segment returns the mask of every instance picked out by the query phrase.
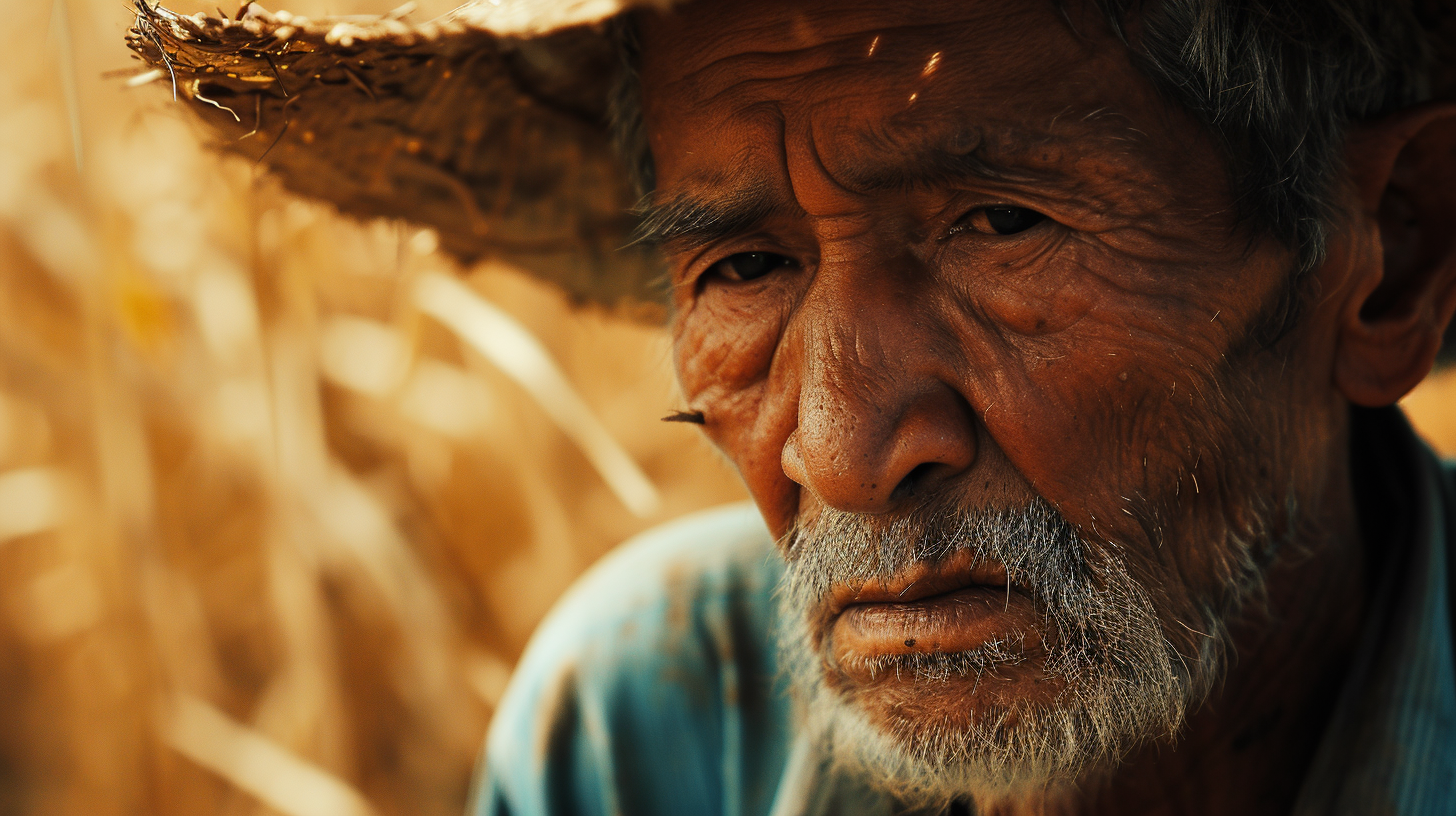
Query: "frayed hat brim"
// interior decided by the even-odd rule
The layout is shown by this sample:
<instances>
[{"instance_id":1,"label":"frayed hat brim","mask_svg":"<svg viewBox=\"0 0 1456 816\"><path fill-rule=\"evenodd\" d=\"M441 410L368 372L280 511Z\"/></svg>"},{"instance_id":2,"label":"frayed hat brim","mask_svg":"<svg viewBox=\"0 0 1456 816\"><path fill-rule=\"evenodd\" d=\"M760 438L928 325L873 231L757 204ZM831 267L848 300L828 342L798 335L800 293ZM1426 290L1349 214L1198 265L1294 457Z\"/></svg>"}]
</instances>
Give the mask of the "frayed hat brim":
<instances>
[{"instance_id":1,"label":"frayed hat brim","mask_svg":"<svg viewBox=\"0 0 1456 816\"><path fill-rule=\"evenodd\" d=\"M606 103L618 58L603 26L582 19L622 7L607 0L575 4L556 19L571 24L552 31L538 19L534 31L515 20L519 34L503 34L480 27L490 19L469 9L440 20L412 26L398 16L309 20L248 6L234 19L204 15L183 16L138 0L137 20L127 42L215 132L217 146L268 166L298 195L329 202L350 216L400 219L436 230L442 248L467 264L486 257L505 261L559 285L574 299L615 308L639 308L663 301L662 269L653 249L631 245L633 189L609 142Z\"/></svg>"}]
</instances>

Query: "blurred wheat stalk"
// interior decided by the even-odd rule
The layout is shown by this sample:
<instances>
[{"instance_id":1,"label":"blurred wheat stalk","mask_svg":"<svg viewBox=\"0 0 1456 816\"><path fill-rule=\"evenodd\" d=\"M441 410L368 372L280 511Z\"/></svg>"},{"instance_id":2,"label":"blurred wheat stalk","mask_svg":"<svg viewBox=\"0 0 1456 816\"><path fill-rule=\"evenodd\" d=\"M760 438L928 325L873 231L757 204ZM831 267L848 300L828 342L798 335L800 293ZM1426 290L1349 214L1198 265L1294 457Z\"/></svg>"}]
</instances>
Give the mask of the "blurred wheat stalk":
<instances>
[{"instance_id":1,"label":"blurred wheat stalk","mask_svg":"<svg viewBox=\"0 0 1456 816\"><path fill-rule=\"evenodd\" d=\"M0 73L0 593L0 694L9 717L0 739L0 807L14 813L458 814L489 713L527 634L558 593L606 547L657 520L741 495L733 478L689 431L654 421L674 404L661 333L572 312L556 296L506 270L480 269L464 280L434 255L432 235L390 224L354 225L284 195L247 165L209 154L161 86L132 88L109 72L132 66L121 39L130 14L119 2L63 0L10 6Z\"/></svg>"},{"instance_id":2,"label":"blurred wheat stalk","mask_svg":"<svg viewBox=\"0 0 1456 816\"><path fill-rule=\"evenodd\" d=\"M160 87L133 88L102 74L130 65L121 40L130 13L115 0L10 4L0 67L0 693L7 717L0 738L0 809L25 814L459 814L483 727L526 636L558 592L603 550L652 522L741 495L735 479L688 430L654 421L674 403L661 333L572 312L554 295L504 270L481 269L464 283L434 256L432 236L385 223L358 227L281 194L244 163L210 155ZM1435 429L1456 386L1451 380L1419 396Z\"/></svg>"}]
</instances>

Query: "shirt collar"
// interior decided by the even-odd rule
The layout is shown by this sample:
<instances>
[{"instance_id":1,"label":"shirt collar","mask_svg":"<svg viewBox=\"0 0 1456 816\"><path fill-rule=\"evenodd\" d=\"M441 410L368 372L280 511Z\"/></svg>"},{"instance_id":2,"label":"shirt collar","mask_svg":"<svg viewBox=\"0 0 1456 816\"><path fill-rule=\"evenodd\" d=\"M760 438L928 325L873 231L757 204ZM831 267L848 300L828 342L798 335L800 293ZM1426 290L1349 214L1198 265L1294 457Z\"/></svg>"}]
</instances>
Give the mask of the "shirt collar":
<instances>
[{"instance_id":1,"label":"shirt collar","mask_svg":"<svg viewBox=\"0 0 1456 816\"><path fill-rule=\"evenodd\" d=\"M1366 528L1400 528L1405 518L1378 518L1379 513L1404 511L1411 522L1406 545L1384 572L1361 637L1355 663L1302 788L1295 816L1322 814L1385 814L1403 816L1447 813L1456 798L1456 663L1453 659L1451 575L1448 550L1454 504L1449 476L1396 409L1356 413L1357 444L1374 446L1364 463L1376 471L1365 475L1367 483L1385 484L1406 495L1403 509L1378 504Z\"/></svg>"}]
</instances>

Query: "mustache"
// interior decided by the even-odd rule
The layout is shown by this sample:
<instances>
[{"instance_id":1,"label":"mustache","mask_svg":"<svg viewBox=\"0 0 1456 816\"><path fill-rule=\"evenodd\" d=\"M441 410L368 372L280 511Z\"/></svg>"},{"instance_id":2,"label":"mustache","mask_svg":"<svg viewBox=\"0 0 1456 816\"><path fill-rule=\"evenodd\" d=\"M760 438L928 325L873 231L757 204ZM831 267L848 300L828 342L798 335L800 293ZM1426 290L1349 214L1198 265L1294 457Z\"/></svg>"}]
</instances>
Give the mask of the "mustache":
<instances>
[{"instance_id":1,"label":"mustache","mask_svg":"<svg viewBox=\"0 0 1456 816\"><path fill-rule=\"evenodd\" d=\"M856 586L871 582L886 582L918 565L934 565L969 550L973 564L991 563L1005 569L1008 584L1016 586L1042 602L1054 603L1093 579L1090 547L1074 526L1045 500L1037 498L1020 508L986 508L969 510L943 500L930 500L907 512L890 517L857 514L826 507L808 522L797 522L787 536L788 592L805 604L813 604L838 586Z\"/></svg>"},{"instance_id":2,"label":"mustache","mask_svg":"<svg viewBox=\"0 0 1456 816\"><path fill-rule=\"evenodd\" d=\"M904 514L886 518L825 508L814 519L793 529L786 553L787 569L781 586L782 600L800 619L818 617L832 588L888 580L914 566L934 564L968 550L974 563L989 562L1004 568L1009 583L1028 595L1042 612L1046 673L1075 682L1114 677L1145 689L1156 688L1164 701L1182 699L1191 685L1202 687L1213 680L1211 673L1195 679L1166 638L1150 596L1117 554L1118 545L1094 546L1062 514L1040 497L1022 507L968 509L934 499ZM1018 639L966 653L875 657L885 670L906 671L926 679L986 671L1021 658ZM1173 703L1172 721L1182 717L1182 703ZM1212 671L1212 662L1199 667Z\"/></svg>"}]
</instances>

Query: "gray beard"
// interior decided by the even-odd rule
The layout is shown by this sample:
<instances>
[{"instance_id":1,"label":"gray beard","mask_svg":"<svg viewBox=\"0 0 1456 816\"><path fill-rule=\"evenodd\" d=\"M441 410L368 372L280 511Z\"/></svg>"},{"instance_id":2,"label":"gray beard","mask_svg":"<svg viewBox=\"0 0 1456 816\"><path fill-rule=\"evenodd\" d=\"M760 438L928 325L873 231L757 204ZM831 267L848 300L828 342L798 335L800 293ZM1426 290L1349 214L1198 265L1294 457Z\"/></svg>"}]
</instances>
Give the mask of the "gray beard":
<instances>
[{"instance_id":1,"label":"gray beard","mask_svg":"<svg viewBox=\"0 0 1456 816\"><path fill-rule=\"evenodd\" d=\"M1258 586L1263 571L1253 562L1249 538L1227 541L1235 588L1195 610L1182 610L1177 624L1200 635L1185 658L1169 640L1148 592L1130 574L1115 545L1094 548L1051 506L1039 499L1024 509L966 512L933 505L890 521L828 509L790 534L787 571L781 588L784 658L816 744L826 747L834 764L915 806L937 805L969 794L982 804L1054 790L1112 767L1143 740L1174 734L1220 675L1228 635L1224 623ZM1030 594L1043 614L1044 674L1064 681L1063 690L1051 704L1002 699L980 708L967 726L963 718L938 717L918 706L919 713L876 723L825 678L837 669L826 642L817 642L808 620L832 587L889 579L918 562L935 563L966 549L974 559L1004 565L1010 582ZM1026 659L1019 633L965 652L875 656L859 668L875 674L890 673L925 684L980 677Z\"/></svg>"}]
</instances>

